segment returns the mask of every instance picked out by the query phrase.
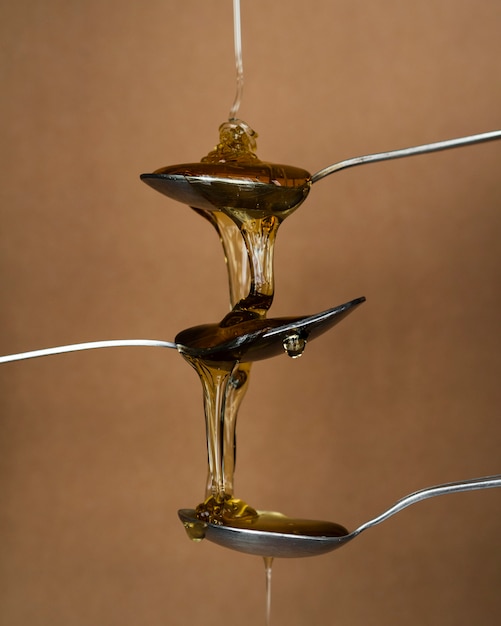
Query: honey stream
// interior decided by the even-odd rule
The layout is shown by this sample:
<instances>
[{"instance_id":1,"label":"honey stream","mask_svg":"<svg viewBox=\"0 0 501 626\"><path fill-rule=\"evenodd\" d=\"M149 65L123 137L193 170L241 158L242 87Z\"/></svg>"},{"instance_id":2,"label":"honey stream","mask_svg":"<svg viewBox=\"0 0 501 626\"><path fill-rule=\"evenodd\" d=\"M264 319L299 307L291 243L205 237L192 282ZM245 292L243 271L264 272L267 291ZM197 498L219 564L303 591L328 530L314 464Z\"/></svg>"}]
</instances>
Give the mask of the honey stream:
<instances>
[{"instance_id":1,"label":"honey stream","mask_svg":"<svg viewBox=\"0 0 501 626\"><path fill-rule=\"evenodd\" d=\"M272 571L273 557L265 557L263 558L265 570L266 599L265 608L265 622L266 626L270 626L271 622L271 594L272 586L271 588L272 578Z\"/></svg>"},{"instance_id":2,"label":"honey stream","mask_svg":"<svg viewBox=\"0 0 501 626\"><path fill-rule=\"evenodd\" d=\"M230 329L245 321L264 319L272 303L274 294L274 273L273 268L274 246L279 226L304 200L309 190L310 174L299 168L262 162L255 154L257 134L241 120L231 120L221 125L219 143L200 163L171 166L156 171L154 175L160 177L160 183L167 181L169 194L176 198L181 187L182 200L189 198L192 208L210 222L218 233L223 249L228 272L231 310L221 321L212 334L213 345L224 339ZM198 374L202 384L206 427L208 462L208 477L204 502L197 507L197 515L201 520L218 524L229 524L240 519L257 518L258 512L234 495L233 479L236 453L235 434L238 411L248 386L251 364L225 359L208 359L182 354ZM159 178L146 181L155 186ZM189 186L186 192L185 184L187 180ZM164 184L161 191L166 192Z\"/></svg>"}]
</instances>

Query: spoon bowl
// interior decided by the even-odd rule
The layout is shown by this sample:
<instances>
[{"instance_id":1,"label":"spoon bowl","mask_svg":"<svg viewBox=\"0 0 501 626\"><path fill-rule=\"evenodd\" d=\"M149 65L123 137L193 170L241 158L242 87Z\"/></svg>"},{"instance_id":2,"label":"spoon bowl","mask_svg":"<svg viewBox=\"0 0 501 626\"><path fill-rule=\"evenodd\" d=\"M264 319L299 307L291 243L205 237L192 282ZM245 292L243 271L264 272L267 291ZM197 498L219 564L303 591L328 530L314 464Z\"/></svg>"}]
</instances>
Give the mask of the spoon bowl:
<instances>
[{"instance_id":1,"label":"spoon bowl","mask_svg":"<svg viewBox=\"0 0 501 626\"><path fill-rule=\"evenodd\" d=\"M342 320L366 300L363 296L350 301L314 315L291 318L263 318L246 319L246 312L230 312L220 324L208 324L187 329L177 334L175 341L180 352L189 356L215 361L229 361L252 362L277 356L285 351L290 353L294 347L288 349L289 341L295 339L302 345L296 349L301 354L307 342L324 333Z\"/></svg>"},{"instance_id":2,"label":"spoon bowl","mask_svg":"<svg viewBox=\"0 0 501 626\"><path fill-rule=\"evenodd\" d=\"M349 533L347 529L337 523L325 521L294 519L277 512L258 512L259 516L255 523L248 523L238 521L239 526L232 526L207 523L197 519L195 509L183 509L178 512L179 517L186 529L190 538L197 540L204 538L218 545L249 554L266 557L271 556L281 558L316 556L329 552L349 541Z\"/></svg>"},{"instance_id":3,"label":"spoon bowl","mask_svg":"<svg viewBox=\"0 0 501 626\"><path fill-rule=\"evenodd\" d=\"M293 211L307 198L311 185L311 175L304 169L292 166L267 163L257 160L253 163L195 163L174 165L158 169L154 172L141 174L141 180L156 190L172 199L195 208L211 211L225 210L231 215L233 211L244 212L249 219L272 214L284 217Z\"/></svg>"}]
</instances>

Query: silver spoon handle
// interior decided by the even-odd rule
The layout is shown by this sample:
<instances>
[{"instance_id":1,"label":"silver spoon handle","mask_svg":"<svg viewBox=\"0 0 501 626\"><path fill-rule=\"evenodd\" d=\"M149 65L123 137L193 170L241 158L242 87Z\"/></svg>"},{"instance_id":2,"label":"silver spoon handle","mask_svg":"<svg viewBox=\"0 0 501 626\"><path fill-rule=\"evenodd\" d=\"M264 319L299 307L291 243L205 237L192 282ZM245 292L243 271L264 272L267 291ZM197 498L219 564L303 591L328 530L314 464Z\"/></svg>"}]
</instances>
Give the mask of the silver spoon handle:
<instances>
[{"instance_id":1,"label":"silver spoon handle","mask_svg":"<svg viewBox=\"0 0 501 626\"><path fill-rule=\"evenodd\" d=\"M501 487L501 474L495 475L468 480L441 484L420 490L406 496L398 501L390 508L375 518L363 524L349 535L354 537L366 529L379 524L407 507L416 503L432 497L456 493L490 488Z\"/></svg>"},{"instance_id":2,"label":"silver spoon handle","mask_svg":"<svg viewBox=\"0 0 501 626\"><path fill-rule=\"evenodd\" d=\"M337 171L358 165L424 154L453 148L466 146L501 139L501 129L489 132L448 140L427 144L386 152L377 153L363 156L356 157L333 164L319 171L312 176L311 181L313 183Z\"/></svg>"},{"instance_id":3,"label":"silver spoon handle","mask_svg":"<svg viewBox=\"0 0 501 626\"><path fill-rule=\"evenodd\" d=\"M94 349L117 347L139 346L156 347L160 347L177 349L177 343L157 340L139 339L130 339L128 340L113 340L97 341L67 345L25 352L2 356L0 356L0 364L14 361L47 356L71 352Z\"/></svg>"}]
</instances>

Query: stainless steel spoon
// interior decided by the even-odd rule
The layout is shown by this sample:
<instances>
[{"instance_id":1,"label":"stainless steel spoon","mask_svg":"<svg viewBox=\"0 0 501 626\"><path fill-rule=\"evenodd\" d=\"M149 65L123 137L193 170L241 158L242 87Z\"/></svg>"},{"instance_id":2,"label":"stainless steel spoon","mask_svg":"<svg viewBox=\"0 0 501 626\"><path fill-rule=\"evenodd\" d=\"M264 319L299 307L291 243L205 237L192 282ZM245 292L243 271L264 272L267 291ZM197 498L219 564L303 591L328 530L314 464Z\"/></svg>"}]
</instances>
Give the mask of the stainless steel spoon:
<instances>
[{"instance_id":1,"label":"stainless steel spoon","mask_svg":"<svg viewBox=\"0 0 501 626\"><path fill-rule=\"evenodd\" d=\"M274 210L283 209L286 213L297 207L306 199L312 184L336 172L355 166L420 155L483 143L501 139L501 129L488 132L405 148L355 157L332 164L311 175L305 170L289 166L261 163L251 168L237 165L202 163L196 163L168 166L151 173L142 174L141 179L151 187L173 199L190 206L211 211L223 208L229 209L236 208L248 211L249 216L259 212L262 204L273 206ZM284 180L277 186L276 177Z\"/></svg>"},{"instance_id":2,"label":"stainless steel spoon","mask_svg":"<svg viewBox=\"0 0 501 626\"><path fill-rule=\"evenodd\" d=\"M366 300L363 296L317 314L302 317L276 318L260 318L248 319L250 312L242 311L231 311L220 324L208 324L187 329L179 333L175 339L179 352L197 358L219 362L226 361L252 362L277 356L285 351L291 356L299 356L303 351L307 342L324 333L342 320Z\"/></svg>"},{"instance_id":3,"label":"stainless steel spoon","mask_svg":"<svg viewBox=\"0 0 501 626\"><path fill-rule=\"evenodd\" d=\"M230 313L225 320L231 315L244 318L239 324L233 318L233 324L224 326L224 321L219 324L210 324L187 329L178 334L174 342L146 339L111 340L87 342L0 356L0 364L14 361L92 349L139 346L171 348L193 357L215 361L238 361L245 362L267 359L286 352L291 356L300 356L308 340L312 340L328 330L338 323L365 301L364 296L316 314L302 317L257 319L245 320L245 313Z\"/></svg>"},{"instance_id":4,"label":"stainless steel spoon","mask_svg":"<svg viewBox=\"0 0 501 626\"><path fill-rule=\"evenodd\" d=\"M294 520L277 513L263 513L263 517L276 521L277 530L267 531L259 530L250 523L239 526L218 525L201 521L196 518L194 509L183 509L178 512L179 517L192 538L200 539L204 538L221 546L256 556L291 558L315 556L330 552L344 545L359 535L365 530L382 522L411 505L432 497L449 494L497 487L501 487L501 474L469 480L442 484L417 491L404 497L383 513L363 524L353 531L349 532L337 524L329 522L318 522L311 520ZM315 530L309 534L308 528ZM319 528L324 534L318 534ZM285 528L289 532L282 532Z\"/></svg>"}]
</instances>

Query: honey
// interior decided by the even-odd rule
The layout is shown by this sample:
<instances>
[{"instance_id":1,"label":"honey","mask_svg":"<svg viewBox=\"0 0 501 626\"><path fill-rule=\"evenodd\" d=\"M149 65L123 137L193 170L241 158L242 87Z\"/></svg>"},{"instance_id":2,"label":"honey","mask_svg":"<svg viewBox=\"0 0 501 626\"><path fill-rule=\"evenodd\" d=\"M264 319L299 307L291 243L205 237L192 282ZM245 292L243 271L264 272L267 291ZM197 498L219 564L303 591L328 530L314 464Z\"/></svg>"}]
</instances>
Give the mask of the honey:
<instances>
[{"instance_id":1,"label":"honey","mask_svg":"<svg viewBox=\"0 0 501 626\"><path fill-rule=\"evenodd\" d=\"M249 337L249 333L271 328L265 318L274 298L274 282L273 263L275 241L279 226L307 197L311 184L311 174L300 168L261 161L256 154L256 133L244 121L231 119L220 126L218 144L200 162L169 166L141 176L143 181L167 196L188 205L211 223L216 230L222 244L228 271L231 310L218 324L206 325L178 333L176 342L186 347L181 353L198 374L202 384L207 437L208 475L205 500L197 508L197 516L202 520L214 523L231 523L237 519L257 519L256 510L233 496L233 476L236 452L235 433L238 410L247 389L253 355L243 358L248 349L239 349L239 339Z\"/></svg>"}]
</instances>

